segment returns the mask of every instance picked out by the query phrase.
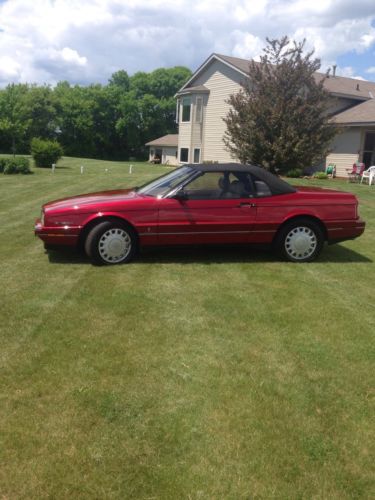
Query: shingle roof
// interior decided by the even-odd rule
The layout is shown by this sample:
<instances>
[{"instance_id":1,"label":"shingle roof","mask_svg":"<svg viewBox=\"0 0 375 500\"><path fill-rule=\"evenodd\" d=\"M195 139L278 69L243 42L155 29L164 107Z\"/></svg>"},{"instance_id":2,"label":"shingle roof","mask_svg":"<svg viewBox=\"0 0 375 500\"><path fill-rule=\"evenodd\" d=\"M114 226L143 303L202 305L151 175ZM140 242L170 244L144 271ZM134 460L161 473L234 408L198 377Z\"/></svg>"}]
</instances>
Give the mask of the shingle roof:
<instances>
[{"instance_id":1,"label":"shingle roof","mask_svg":"<svg viewBox=\"0 0 375 500\"><path fill-rule=\"evenodd\" d=\"M205 93L209 93L210 91L208 88L203 85L198 85L200 86L195 86L187 87L177 93L177 95L180 95L194 92Z\"/></svg>"},{"instance_id":2,"label":"shingle roof","mask_svg":"<svg viewBox=\"0 0 375 500\"><path fill-rule=\"evenodd\" d=\"M375 99L371 99L366 101L362 102L351 108L344 111L333 116L331 120L336 123L345 125L354 124L360 125L361 124L375 124Z\"/></svg>"},{"instance_id":3,"label":"shingle roof","mask_svg":"<svg viewBox=\"0 0 375 500\"><path fill-rule=\"evenodd\" d=\"M366 81L350 78L338 76L331 76L324 81L324 86L330 93L353 98L357 98L362 100L375 98L375 82ZM250 60L227 56L220 54L212 54L215 56L231 65L243 73L248 74ZM326 76L322 73L317 72L314 77L318 80Z\"/></svg>"},{"instance_id":4,"label":"shingle roof","mask_svg":"<svg viewBox=\"0 0 375 500\"><path fill-rule=\"evenodd\" d=\"M178 134L168 134L166 135L146 143L146 146L164 146L177 147L178 143Z\"/></svg>"}]
</instances>

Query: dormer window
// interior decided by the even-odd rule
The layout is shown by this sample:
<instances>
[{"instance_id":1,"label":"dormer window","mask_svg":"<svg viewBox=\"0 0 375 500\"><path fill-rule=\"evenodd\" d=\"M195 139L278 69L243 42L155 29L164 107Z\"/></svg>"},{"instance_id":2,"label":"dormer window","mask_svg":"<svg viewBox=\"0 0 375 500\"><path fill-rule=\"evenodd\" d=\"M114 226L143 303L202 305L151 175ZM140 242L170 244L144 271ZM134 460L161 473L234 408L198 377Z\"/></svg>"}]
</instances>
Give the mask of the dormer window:
<instances>
[{"instance_id":1,"label":"dormer window","mask_svg":"<svg viewBox=\"0 0 375 500\"><path fill-rule=\"evenodd\" d=\"M182 117L181 121L184 122L190 122L191 108L191 98L189 97L184 97L182 100L181 107L182 105L182 114L181 112Z\"/></svg>"}]
</instances>

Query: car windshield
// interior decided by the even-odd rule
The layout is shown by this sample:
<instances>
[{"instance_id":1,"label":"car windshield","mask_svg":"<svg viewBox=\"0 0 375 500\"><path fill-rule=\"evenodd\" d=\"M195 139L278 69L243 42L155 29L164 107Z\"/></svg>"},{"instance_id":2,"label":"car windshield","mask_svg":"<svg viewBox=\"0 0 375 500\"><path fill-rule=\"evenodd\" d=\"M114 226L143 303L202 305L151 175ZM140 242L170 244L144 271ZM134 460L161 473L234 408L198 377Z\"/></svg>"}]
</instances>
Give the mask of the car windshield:
<instances>
[{"instance_id":1,"label":"car windshield","mask_svg":"<svg viewBox=\"0 0 375 500\"><path fill-rule=\"evenodd\" d=\"M194 169L188 166L183 166L141 187L136 191L140 194L161 198L173 189L191 177L195 173Z\"/></svg>"}]
</instances>

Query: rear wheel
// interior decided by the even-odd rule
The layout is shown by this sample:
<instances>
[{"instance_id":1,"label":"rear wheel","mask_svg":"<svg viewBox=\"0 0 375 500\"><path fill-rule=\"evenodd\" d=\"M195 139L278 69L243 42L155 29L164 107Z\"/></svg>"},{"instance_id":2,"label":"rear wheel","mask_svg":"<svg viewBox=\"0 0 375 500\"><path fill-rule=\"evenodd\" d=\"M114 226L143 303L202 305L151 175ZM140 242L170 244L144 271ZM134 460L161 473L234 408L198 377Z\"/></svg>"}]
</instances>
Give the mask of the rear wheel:
<instances>
[{"instance_id":1,"label":"rear wheel","mask_svg":"<svg viewBox=\"0 0 375 500\"><path fill-rule=\"evenodd\" d=\"M129 262L134 256L136 252L137 242L135 233L130 227L120 222L105 221L100 223L91 230L86 239L85 244L85 252L95 264L103 265L104 264L119 264Z\"/></svg>"},{"instance_id":2,"label":"rear wheel","mask_svg":"<svg viewBox=\"0 0 375 500\"><path fill-rule=\"evenodd\" d=\"M323 232L318 223L314 222L313 220L301 218L286 224L285 226L281 228L276 241L276 246L283 257L292 262L307 262L315 260L322 250L324 242L324 237Z\"/></svg>"}]
</instances>

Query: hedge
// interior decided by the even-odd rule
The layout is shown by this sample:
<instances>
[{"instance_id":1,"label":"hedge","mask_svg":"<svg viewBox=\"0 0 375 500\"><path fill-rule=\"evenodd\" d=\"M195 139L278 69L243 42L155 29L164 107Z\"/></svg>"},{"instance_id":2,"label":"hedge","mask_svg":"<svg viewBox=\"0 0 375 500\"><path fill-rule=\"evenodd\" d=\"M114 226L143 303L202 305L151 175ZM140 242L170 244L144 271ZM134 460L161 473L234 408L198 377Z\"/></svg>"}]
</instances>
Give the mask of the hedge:
<instances>
[{"instance_id":1,"label":"hedge","mask_svg":"<svg viewBox=\"0 0 375 500\"><path fill-rule=\"evenodd\" d=\"M4 157L0 159L0 173L3 173L7 175L14 174L28 174L32 173L30 169L30 163L28 158L24 157Z\"/></svg>"}]
</instances>

